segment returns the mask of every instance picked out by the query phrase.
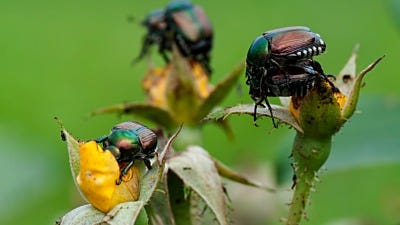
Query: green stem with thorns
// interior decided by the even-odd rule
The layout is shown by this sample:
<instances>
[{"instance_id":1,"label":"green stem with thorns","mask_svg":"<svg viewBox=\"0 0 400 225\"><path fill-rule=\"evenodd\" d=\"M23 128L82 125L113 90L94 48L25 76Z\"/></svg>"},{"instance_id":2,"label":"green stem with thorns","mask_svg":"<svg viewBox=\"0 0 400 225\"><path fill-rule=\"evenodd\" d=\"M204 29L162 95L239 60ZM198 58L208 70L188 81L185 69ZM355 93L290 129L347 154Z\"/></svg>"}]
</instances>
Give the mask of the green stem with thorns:
<instances>
[{"instance_id":1,"label":"green stem with thorns","mask_svg":"<svg viewBox=\"0 0 400 225\"><path fill-rule=\"evenodd\" d=\"M305 208L309 201L309 196L311 188L313 188L315 179L318 171L328 158L331 147L331 136L325 137L319 137L309 136L299 132L297 132L292 151L294 172L296 177L295 182L295 190L292 201L290 205L289 213L286 225L298 225L303 217L305 217Z\"/></svg>"}]
</instances>

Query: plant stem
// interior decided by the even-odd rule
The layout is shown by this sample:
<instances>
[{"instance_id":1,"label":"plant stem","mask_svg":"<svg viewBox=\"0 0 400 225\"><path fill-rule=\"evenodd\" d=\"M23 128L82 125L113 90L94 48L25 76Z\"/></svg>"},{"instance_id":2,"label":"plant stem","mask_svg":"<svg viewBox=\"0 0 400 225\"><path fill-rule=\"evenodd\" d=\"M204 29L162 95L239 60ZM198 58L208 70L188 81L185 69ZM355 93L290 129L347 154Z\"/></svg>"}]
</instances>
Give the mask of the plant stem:
<instances>
[{"instance_id":1,"label":"plant stem","mask_svg":"<svg viewBox=\"0 0 400 225\"><path fill-rule=\"evenodd\" d=\"M328 158L331 147L331 136L320 137L310 136L297 132L292 151L294 162L293 166L296 178L295 182L296 182L295 190L290 207L286 225L298 225L303 217L305 217L305 208L309 200L310 191L314 184L314 181L318 171Z\"/></svg>"}]
</instances>

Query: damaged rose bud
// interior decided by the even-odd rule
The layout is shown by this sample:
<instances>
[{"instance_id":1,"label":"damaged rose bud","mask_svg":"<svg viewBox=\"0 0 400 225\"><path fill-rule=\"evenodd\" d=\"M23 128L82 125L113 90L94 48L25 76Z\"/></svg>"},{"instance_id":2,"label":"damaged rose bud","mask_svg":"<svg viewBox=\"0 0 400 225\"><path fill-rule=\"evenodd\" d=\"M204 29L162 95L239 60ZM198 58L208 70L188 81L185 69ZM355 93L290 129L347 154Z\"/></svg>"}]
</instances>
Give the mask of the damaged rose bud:
<instances>
[{"instance_id":1,"label":"damaged rose bud","mask_svg":"<svg viewBox=\"0 0 400 225\"><path fill-rule=\"evenodd\" d=\"M120 179L120 166L113 155L110 151L104 151L101 146L94 141L79 144L80 166L79 173L76 179L78 186L86 200L96 208L105 213L106 213L119 203L131 201L136 201L139 197L139 169L135 166L130 167L130 168L121 179L122 181L120 185L116 184L116 180Z\"/></svg>"}]
</instances>

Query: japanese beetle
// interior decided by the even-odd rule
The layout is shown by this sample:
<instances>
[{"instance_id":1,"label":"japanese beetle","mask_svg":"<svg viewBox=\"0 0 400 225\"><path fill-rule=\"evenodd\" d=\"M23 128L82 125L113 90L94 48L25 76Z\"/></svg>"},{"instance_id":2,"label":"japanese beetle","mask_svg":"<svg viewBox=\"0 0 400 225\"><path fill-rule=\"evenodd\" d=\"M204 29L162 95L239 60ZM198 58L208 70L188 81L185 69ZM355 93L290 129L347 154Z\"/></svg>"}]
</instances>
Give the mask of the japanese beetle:
<instances>
[{"instance_id":1,"label":"japanese beetle","mask_svg":"<svg viewBox=\"0 0 400 225\"><path fill-rule=\"evenodd\" d=\"M174 1L167 5L165 12L165 17L169 31L172 31L173 38L183 56L190 58L201 63L204 69L210 74L211 72L211 68L209 64L210 58L210 52L212 48L213 38L213 28L202 7L198 6L186 1Z\"/></svg>"},{"instance_id":2,"label":"japanese beetle","mask_svg":"<svg viewBox=\"0 0 400 225\"><path fill-rule=\"evenodd\" d=\"M128 121L115 125L111 130L111 132L108 136L106 135L100 137L95 140L98 143L102 143L104 149L109 151L113 154L116 159L118 163L124 162L128 163L122 168L119 179L117 180L117 184L121 184L121 179L129 170L133 165L135 160L139 159L143 160L147 168L151 170L151 164L149 160L151 158L153 158L157 150L157 137L155 133L145 126L137 122L132 122Z\"/></svg>"},{"instance_id":3,"label":"japanese beetle","mask_svg":"<svg viewBox=\"0 0 400 225\"><path fill-rule=\"evenodd\" d=\"M144 38L141 52L135 61L142 59L147 53L151 45L158 45L158 50L166 62L170 62L166 52L172 52L172 45L175 44L183 56L192 60L199 62L209 75L211 74L210 59L210 52L212 48L213 36L213 28L204 11L201 7L186 1L173 1L166 6L165 10L157 10L150 13L141 24L147 28L147 33Z\"/></svg>"},{"instance_id":4,"label":"japanese beetle","mask_svg":"<svg viewBox=\"0 0 400 225\"><path fill-rule=\"evenodd\" d=\"M308 59L299 61L294 65L285 65L278 69L276 68L271 68L268 72L268 76L262 76L260 80L252 77L253 73L248 74L246 83L251 87L249 93L253 100L261 103L266 97L271 96L305 96L312 87L318 74L322 74L323 72L318 62Z\"/></svg>"},{"instance_id":5,"label":"japanese beetle","mask_svg":"<svg viewBox=\"0 0 400 225\"><path fill-rule=\"evenodd\" d=\"M158 45L158 50L161 55L166 62L170 61L169 60L166 51L172 51L172 41L168 38L167 33L167 25L165 19L165 10L161 9L150 12L142 22L142 25L147 28L147 34L144 36L143 41L142 48L138 57L133 61L136 62L140 60L148 53L150 46L154 45Z\"/></svg>"},{"instance_id":6,"label":"japanese beetle","mask_svg":"<svg viewBox=\"0 0 400 225\"><path fill-rule=\"evenodd\" d=\"M264 101L270 111L274 127L277 127L274 120L271 107L267 98L269 96L304 96L310 90L314 83L316 77L320 76L325 78L326 77L319 63L311 58L324 52L326 48L325 42L321 39L319 35L310 31L309 27L296 26L281 28L265 32L253 41L248 51L246 61L246 84L250 86L249 94L255 102L254 115L254 121L256 121L256 111L258 106Z\"/></svg>"},{"instance_id":7,"label":"japanese beetle","mask_svg":"<svg viewBox=\"0 0 400 225\"><path fill-rule=\"evenodd\" d=\"M267 47L269 57L276 60L280 59L291 60L295 60L307 58L311 58L324 52L326 48L325 42L321 39L320 35L311 31L310 28L302 26L296 26L292 27L288 27L280 28L264 32L262 35L268 42Z\"/></svg>"}]
</instances>

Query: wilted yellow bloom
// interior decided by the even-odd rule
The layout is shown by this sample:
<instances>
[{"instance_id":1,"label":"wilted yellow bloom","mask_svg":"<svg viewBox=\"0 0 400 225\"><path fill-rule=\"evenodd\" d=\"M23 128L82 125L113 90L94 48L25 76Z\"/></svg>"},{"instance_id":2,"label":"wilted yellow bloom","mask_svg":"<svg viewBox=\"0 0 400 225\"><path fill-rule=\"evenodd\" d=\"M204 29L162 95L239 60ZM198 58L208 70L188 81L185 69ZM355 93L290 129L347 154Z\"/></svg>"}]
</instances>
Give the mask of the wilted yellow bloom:
<instances>
[{"instance_id":1,"label":"wilted yellow bloom","mask_svg":"<svg viewBox=\"0 0 400 225\"><path fill-rule=\"evenodd\" d=\"M163 108L168 108L167 99L167 95L166 88L167 90L168 79L176 79L175 76L171 75L171 64L167 64L164 68L153 68L149 69L142 81L142 86L148 98L149 103ZM192 87L195 91L195 93L199 99L205 99L209 96L211 91L213 90L213 86L209 82L209 78L207 74L199 63L195 61L191 61L189 64L191 68L191 74L186 74L188 77L191 76L193 86Z\"/></svg>"},{"instance_id":2,"label":"wilted yellow bloom","mask_svg":"<svg viewBox=\"0 0 400 225\"><path fill-rule=\"evenodd\" d=\"M108 113L129 114L141 117L153 122L159 126L171 130L176 129L179 125L183 123L190 126L199 124L204 122L203 118L209 113L227 96L229 92L236 84L244 68L244 62L240 63L237 67L222 80L213 86L210 82L210 76L208 72L204 70L202 66L199 62L184 57L174 48L171 60L164 66L160 68L149 68L142 81L142 87L147 97L147 102L127 102L120 104L99 109L91 114L95 115ZM222 126L228 132L228 126Z\"/></svg>"},{"instance_id":3,"label":"wilted yellow bloom","mask_svg":"<svg viewBox=\"0 0 400 225\"><path fill-rule=\"evenodd\" d=\"M136 166L132 166L128 173L122 177L122 183L118 186L116 182L120 175L120 166L113 155L108 151L104 151L94 140L86 143L81 143L79 147L80 161L80 169L79 174L77 177L77 182L85 198L96 208L105 213L111 210L116 205L123 202L132 201L136 201L139 196L139 171Z\"/></svg>"},{"instance_id":4,"label":"wilted yellow bloom","mask_svg":"<svg viewBox=\"0 0 400 225\"><path fill-rule=\"evenodd\" d=\"M165 107L166 101L165 91L166 89L166 75L165 71L168 69L162 68L151 68L147 73L143 79L142 82L142 87L144 90L148 98L148 101L157 106L161 107Z\"/></svg>"}]
</instances>

